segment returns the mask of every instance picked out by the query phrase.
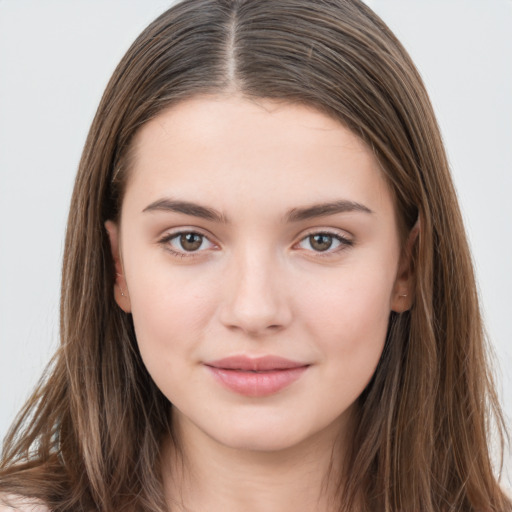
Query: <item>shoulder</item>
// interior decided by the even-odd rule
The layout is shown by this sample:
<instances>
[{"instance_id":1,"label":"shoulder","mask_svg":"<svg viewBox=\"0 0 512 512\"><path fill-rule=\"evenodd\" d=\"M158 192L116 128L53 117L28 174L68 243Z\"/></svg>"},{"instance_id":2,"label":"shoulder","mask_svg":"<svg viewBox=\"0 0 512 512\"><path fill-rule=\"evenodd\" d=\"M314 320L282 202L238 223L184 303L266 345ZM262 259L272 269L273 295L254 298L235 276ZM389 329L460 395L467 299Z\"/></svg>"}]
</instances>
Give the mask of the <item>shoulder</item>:
<instances>
[{"instance_id":1,"label":"shoulder","mask_svg":"<svg viewBox=\"0 0 512 512\"><path fill-rule=\"evenodd\" d=\"M8 495L0 493L0 512L50 512L48 508L35 501L31 499L15 495Z\"/></svg>"}]
</instances>

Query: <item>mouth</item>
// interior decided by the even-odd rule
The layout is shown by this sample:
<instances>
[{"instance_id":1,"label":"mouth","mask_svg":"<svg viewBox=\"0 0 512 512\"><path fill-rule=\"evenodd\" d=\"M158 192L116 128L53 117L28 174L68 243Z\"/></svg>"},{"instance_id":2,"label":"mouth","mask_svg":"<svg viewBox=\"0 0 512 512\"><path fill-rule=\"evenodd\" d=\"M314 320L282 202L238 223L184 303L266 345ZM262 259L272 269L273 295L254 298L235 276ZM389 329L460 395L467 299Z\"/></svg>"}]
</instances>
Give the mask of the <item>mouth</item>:
<instances>
[{"instance_id":1,"label":"mouth","mask_svg":"<svg viewBox=\"0 0 512 512\"><path fill-rule=\"evenodd\" d=\"M256 397L262 397L272 395L287 387L300 378L311 365L275 356L252 357L244 356L234 356L214 361L203 364L222 385L231 391L245 396Z\"/></svg>"}]
</instances>

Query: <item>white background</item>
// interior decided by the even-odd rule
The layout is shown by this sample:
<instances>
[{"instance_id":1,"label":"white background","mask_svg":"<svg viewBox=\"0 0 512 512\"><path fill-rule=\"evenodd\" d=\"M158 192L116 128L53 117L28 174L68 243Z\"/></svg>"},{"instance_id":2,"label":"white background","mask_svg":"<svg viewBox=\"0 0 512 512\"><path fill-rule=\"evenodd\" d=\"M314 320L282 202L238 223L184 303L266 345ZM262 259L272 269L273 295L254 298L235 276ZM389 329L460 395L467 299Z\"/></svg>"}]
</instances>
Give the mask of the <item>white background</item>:
<instances>
[{"instance_id":1,"label":"white background","mask_svg":"<svg viewBox=\"0 0 512 512\"><path fill-rule=\"evenodd\" d=\"M131 42L146 25L172 3L166 0L0 0L0 439L27 396L58 343L58 314L60 270L65 224L73 180L86 134L107 80ZM368 4L388 23L411 54L425 80L441 126L474 255L484 313L500 371L499 386L507 417L512 417L512 165L512 0L368 0ZM510 458L506 465L512 470Z\"/></svg>"}]
</instances>

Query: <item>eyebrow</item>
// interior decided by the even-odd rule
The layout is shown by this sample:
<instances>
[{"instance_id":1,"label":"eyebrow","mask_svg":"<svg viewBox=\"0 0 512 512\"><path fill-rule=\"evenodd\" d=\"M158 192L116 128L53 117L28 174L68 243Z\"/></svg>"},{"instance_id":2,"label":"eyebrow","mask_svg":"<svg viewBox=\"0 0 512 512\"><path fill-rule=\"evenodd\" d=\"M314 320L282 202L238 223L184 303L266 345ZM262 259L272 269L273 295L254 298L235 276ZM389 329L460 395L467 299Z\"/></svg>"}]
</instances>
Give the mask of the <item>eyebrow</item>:
<instances>
[{"instance_id":1,"label":"eyebrow","mask_svg":"<svg viewBox=\"0 0 512 512\"><path fill-rule=\"evenodd\" d=\"M294 208L287 212L284 219L288 222L296 222L314 218L349 212L361 212L369 214L374 212L359 202L345 200L336 201L323 203L301 208ZM162 198L152 203L145 208L142 212L167 211L180 213L224 224L229 223L229 219L223 214L215 209L192 202L167 198Z\"/></svg>"},{"instance_id":2,"label":"eyebrow","mask_svg":"<svg viewBox=\"0 0 512 512\"><path fill-rule=\"evenodd\" d=\"M216 222L223 223L227 223L228 219L221 213L214 209L197 204L189 201L175 200L168 198L163 198L152 203L143 210L143 212L166 211L181 213L192 216L197 217Z\"/></svg>"},{"instance_id":3,"label":"eyebrow","mask_svg":"<svg viewBox=\"0 0 512 512\"><path fill-rule=\"evenodd\" d=\"M347 200L339 200L336 201L318 204L303 208L295 208L289 211L286 216L287 222L294 222L301 221L313 218L332 215L340 213L353 212L361 212L369 214L374 213L369 208L360 203Z\"/></svg>"}]
</instances>

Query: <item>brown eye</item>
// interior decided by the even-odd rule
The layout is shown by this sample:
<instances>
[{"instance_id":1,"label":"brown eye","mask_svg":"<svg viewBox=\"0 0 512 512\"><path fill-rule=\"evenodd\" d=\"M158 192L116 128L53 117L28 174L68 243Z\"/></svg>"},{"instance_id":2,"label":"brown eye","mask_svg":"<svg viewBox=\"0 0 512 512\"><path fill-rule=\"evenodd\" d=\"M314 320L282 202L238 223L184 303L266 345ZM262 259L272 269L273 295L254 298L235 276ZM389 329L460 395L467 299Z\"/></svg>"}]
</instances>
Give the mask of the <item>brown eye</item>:
<instances>
[{"instance_id":1,"label":"brown eye","mask_svg":"<svg viewBox=\"0 0 512 512\"><path fill-rule=\"evenodd\" d=\"M173 256L183 258L187 257L192 258L219 248L205 235L194 231L182 231L164 235L166 236L159 240L159 244L169 251Z\"/></svg>"},{"instance_id":2,"label":"brown eye","mask_svg":"<svg viewBox=\"0 0 512 512\"><path fill-rule=\"evenodd\" d=\"M299 242L298 247L305 250L318 253L329 253L327 254L335 253L345 248L353 245L353 241L337 233L321 232L309 234Z\"/></svg>"},{"instance_id":3,"label":"brown eye","mask_svg":"<svg viewBox=\"0 0 512 512\"><path fill-rule=\"evenodd\" d=\"M333 236L326 234L316 234L308 236L309 242L311 247L316 251L322 252L330 249L333 244Z\"/></svg>"},{"instance_id":4,"label":"brown eye","mask_svg":"<svg viewBox=\"0 0 512 512\"><path fill-rule=\"evenodd\" d=\"M201 246L203 242L203 236L196 233L182 233L179 237L179 243L183 249L188 252L197 251Z\"/></svg>"}]
</instances>

